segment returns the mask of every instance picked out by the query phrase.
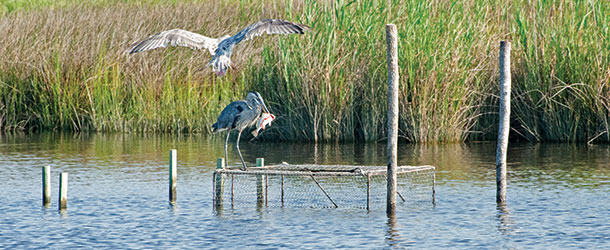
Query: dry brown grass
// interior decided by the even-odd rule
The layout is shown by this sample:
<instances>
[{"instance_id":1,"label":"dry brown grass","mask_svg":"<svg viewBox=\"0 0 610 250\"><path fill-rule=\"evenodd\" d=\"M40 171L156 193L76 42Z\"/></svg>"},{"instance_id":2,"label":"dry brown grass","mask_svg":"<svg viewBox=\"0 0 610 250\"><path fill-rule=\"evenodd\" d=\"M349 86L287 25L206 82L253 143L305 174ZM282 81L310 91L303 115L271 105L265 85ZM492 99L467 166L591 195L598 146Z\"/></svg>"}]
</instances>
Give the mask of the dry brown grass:
<instances>
[{"instance_id":1,"label":"dry brown grass","mask_svg":"<svg viewBox=\"0 0 610 250\"><path fill-rule=\"evenodd\" d=\"M207 132L221 108L233 100L243 98L247 91L259 90L279 119L262 137L285 140L336 141L376 141L385 139L386 80L384 24L397 23L400 37L401 110L400 137L412 142L441 142L474 139L494 139L497 128L496 100L497 54L499 41L505 39L513 42L513 136L532 141L609 141L610 65L609 2L585 3L492 2L402 1L268 1L248 3L227 0L166 3L110 3L13 11L0 17L0 112L0 130L32 130L55 129L107 131ZM240 45L232 58L235 68L224 78L216 78L205 65L211 58L206 51L200 52L182 48L159 50L128 56L123 53L131 44L159 31L180 28L215 37L234 33L246 25L263 18L283 18L313 26L314 31L303 36L268 36Z\"/></svg>"}]
</instances>

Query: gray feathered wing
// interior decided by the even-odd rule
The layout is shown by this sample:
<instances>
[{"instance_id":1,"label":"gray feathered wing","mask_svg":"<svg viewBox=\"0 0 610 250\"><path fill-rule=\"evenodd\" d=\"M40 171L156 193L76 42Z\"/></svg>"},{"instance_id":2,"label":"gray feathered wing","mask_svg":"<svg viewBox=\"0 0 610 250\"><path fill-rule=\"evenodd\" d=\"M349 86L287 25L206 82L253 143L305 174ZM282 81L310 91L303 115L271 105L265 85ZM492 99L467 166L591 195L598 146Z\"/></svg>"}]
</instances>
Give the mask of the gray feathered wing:
<instances>
[{"instance_id":1,"label":"gray feathered wing","mask_svg":"<svg viewBox=\"0 0 610 250\"><path fill-rule=\"evenodd\" d=\"M237 123L241 117L242 112L245 110L250 109L246 102L242 100L238 100L231 103L224 108L221 112L217 119L217 122L212 125L213 129L213 132L217 132L232 129L236 127Z\"/></svg>"},{"instance_id":2,"label":"gray feathered wing","mask_svg":"<svg viewBox=\"0 0 610 250\"><path fill-rule=\"evenodd\" d=\"M304 34L304 31L310 30L311 28L305 25L291 22L285 20L275 19L265 19L250 25L242 30L237 34L230 38L234 40L235 43L238 43L242 41L246 41L258 36L265 34Z\"/></svg>"},{"instance_id":3,"label":"gray feathered wing","mask_svg":"<svg viewBox=\"0 0 610 250\"><path fill-rule=\"evenodd\" d=\"M235 35L220 41L218 48L208 64L212 66L214 71L215 72L220 75L224 75L225 71L230 67L230 59L234 46L241 41L246 41L258 36L265 34L304 34L304 32L311 29L311 28L305 25L277 19L265 19L250 25L243 29Z\"/></svg>"},{"instance_id":4,"label":"gray feathered wing","mask_svg":"<svg viewBox=\"0 0 610 250\"><path fill-rule=\"evenodd\" d=\"M168 30L157 33L139 42L129 50L129 54L131 54L158 48L165 48L169 46L176 46L187 47L193 49L202 50L207 49L213 56L218 45L218 39L208 37L192 32L180 29L171 29L173 30Z\"/></svg>"}]
</instances>

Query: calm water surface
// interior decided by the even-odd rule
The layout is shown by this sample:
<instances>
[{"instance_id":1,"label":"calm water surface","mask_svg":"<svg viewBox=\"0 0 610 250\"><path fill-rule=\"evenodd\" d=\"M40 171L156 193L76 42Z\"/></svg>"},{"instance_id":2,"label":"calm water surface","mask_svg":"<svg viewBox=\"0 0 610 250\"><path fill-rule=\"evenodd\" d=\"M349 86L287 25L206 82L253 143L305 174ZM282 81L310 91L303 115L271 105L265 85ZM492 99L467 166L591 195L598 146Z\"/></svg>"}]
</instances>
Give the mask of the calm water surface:
<instances>
[{"instance_id":1,"label":"calm water surface","mask_svg":"<svg viewBox=\"0 0 610 250\"><path fill-rule=\"evenodd\" d=\"M216 158L223 155L223 138L209 139L197 136L146 136L122 134L43 134L39 135L3 135L0 139L0 238L0 249L23 249L36 248L55 249L84 248L139 249L228 249L240 247L261 249L294 248L314 249L333 248L381 249L388 248L463 249L610 249L610 145L536 144L511 144L509 148L509 176L508 203L504 208L495 205L495 143L474 143L462 145L399 145L399 165L435 165L437 169L436 204L400 205L396 218L388 219L383 210L311 208L238 208L217 213L212 208L212 172L215 167ZM386 165L385 144L340 145L289 144L250 142L241 145L246 161L253 165L256 157L264 157L267 164L286 162L295 163ZM168 204L167 166L169 149L178 149L178 202L175 207ZM41 207L41 167L45 165L52 165L52 205L47 208ZM57 211L58 177L60 172L69 172L69 208L63 213ZM239 159L234 151L229 151L231 164L238 164Z\"/></svg>"}]
</instances>

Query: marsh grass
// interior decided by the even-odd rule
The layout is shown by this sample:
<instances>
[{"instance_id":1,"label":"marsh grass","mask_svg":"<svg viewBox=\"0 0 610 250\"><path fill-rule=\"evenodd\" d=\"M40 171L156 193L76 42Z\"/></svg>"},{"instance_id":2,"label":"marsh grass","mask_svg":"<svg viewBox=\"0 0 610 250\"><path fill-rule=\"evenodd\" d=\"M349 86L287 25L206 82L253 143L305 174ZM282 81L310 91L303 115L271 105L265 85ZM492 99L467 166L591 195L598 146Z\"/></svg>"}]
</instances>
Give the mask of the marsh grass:
<instances>
[{"instance_id":1,"label":"marsh grass","mask_svg":"<svg viewBox=\"0 0 610 250\"><path fill-rule=\"evenodd\" d=\"M400 96L400 138L412 142L446 142L495 139L497 128L497 106L498 48L500 39L512 41L513 108L511 125L514 139L534 141L609 141L610 79L609 3L580 1L420 1L262 1L254 3L234 0L216 1L141 1L129 2L107 0L94 2L67 1L56 3L30 1L28 5L13 7L0 18L0 129L33 131L46 130L199 133L210 134L210 126L223 107L231 101L244 98L247 91L258 90L278 119L260 138L297 141L381 141L386 137L387 73L385 50L385 23L396 23L399 34ZM227 76L218 79L206 66L210 55L179 47L127 56L123 53L132 43L162 30L180 28L216 37L237 32L239 28L263 18L282 18L306 24L314 28L313 32L302 36L267 36L239 46L233 57L234 67Z\"/></svg>"}]
</instances>

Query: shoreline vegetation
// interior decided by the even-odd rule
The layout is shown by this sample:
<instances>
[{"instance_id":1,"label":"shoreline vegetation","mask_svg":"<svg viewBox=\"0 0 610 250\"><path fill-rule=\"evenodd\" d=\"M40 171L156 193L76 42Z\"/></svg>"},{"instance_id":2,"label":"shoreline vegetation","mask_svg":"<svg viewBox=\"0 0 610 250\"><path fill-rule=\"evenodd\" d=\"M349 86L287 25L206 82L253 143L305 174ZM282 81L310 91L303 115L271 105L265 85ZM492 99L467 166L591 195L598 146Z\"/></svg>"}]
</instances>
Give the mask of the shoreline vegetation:
<instances>
[{"instance_id":1,"label":"shoreline vegetation","mask_svg":"<svg viewBox=\"0 0 610 250\"><path fill-rule=\"evenodd\" d=\"M234 0L214 1L139 1L103 0L89 2L36 0L20 2L0 0L0 132L75 131L147 133L211 133L211 127L222 108L232 101L245 98L247 92L253 90L260 92L277 119L261 136L261 140L340 142L384 140L386 136L387 70L385 48L385 23L396 23L399 37L400 93L399 137L404 141L423 143L495 140L498 122L498 50L501 39L512 42L511 65L512 75L511 140L542 142L577 142L610 143L610 1L329 1L295 0L246 2ZM223 78L216 77L206 65L211 58L207 51L195 51L185 48L167 48L128 56L124 53L133 43L160 31L179 28L214 37L236 33L239 28L264 18L281 18L311 26L313 31L300 36L264 36L237 46L232 70Z\"/></svg>"}]
</instances>

